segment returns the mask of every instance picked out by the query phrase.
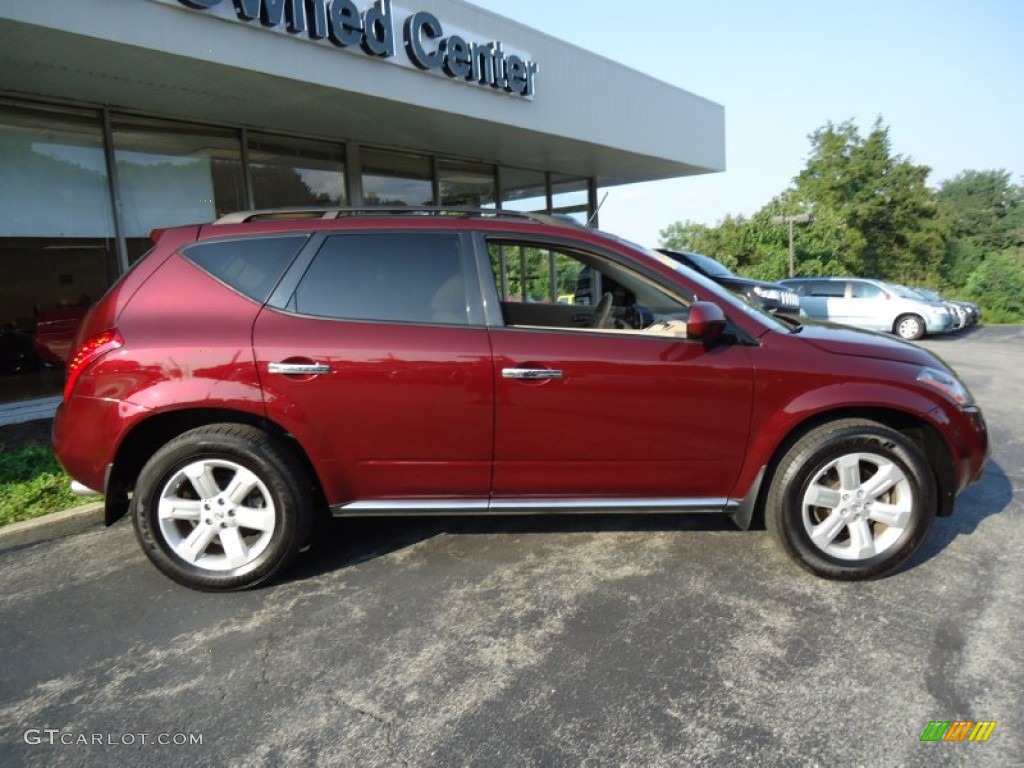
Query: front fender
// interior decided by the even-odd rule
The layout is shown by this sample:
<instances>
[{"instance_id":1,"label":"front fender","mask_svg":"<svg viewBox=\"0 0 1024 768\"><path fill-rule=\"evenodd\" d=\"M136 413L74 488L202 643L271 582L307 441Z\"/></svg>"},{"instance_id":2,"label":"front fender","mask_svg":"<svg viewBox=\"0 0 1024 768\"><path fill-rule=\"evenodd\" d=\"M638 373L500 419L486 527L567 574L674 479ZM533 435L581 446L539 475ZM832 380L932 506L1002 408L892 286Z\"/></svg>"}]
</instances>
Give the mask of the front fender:
<instances>
[{"instance_id":1,"label":"front fender","mask_svg":"<svg viewBox=\"0 0 1024 768\"><path fill-rule=\"evenodd\" d=\"M775 404L770 397L756 397L749 451L732 494L732 498L746 498L751 491L760 471L774 462L784 450L809 428L829 420L857 416L882 418L891 413L893 420L929 424L939 435L944 433L940 428L947 418L941 405L924 393L894 384L863 381L859 382L838 382L803 392L788 402Z\"/></svg>"}]
</instances>

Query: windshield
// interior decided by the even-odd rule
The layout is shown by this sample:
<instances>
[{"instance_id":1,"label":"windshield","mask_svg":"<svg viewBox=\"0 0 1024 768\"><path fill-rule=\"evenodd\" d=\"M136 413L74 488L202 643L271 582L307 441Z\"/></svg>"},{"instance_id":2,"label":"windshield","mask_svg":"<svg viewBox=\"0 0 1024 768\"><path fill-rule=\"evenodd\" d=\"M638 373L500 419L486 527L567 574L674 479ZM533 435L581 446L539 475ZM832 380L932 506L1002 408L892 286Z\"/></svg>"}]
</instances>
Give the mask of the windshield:
<instances>
[{"instance_id":1,"label":"windshield","mask_svg":"<svg viewBox=\"0 0 1024 768\"><path fill-rule=\"evenodd\" d=\"M897 284L889 284L889 287L894 293L902 298L920 300L924 297L919 293L903 285Z\"/></svg>"},{"instance_id":2,"label":"windshield","mask_svg":"<svg viewBox=\"0 0 1024 768\"><path fill-rule=\"evenodd\" d=\"M701 273L658 251L646 248L619 238L614 238L621 242L644 253L664 265L669 267L697 285L699 289L695 299L699 300L714 297L727 314L735 310L755 318L763 324L769 325L773 330L788 333L799 330L800 324L783 322L773 314L765 311L728 290Z\"/></svg>"},{"instance_id":3,"label":"windshield","mask_svg":"<svg viewBox=\"0 0 1024 768\"><path fill-rule=\"evenodd\" d=\"M735 273L722 264L707 256L696 253L686 253L685 255L696 264L698 269L702 271L707 275L715 277L734 277Z\"/></svg>"}]
</instances>

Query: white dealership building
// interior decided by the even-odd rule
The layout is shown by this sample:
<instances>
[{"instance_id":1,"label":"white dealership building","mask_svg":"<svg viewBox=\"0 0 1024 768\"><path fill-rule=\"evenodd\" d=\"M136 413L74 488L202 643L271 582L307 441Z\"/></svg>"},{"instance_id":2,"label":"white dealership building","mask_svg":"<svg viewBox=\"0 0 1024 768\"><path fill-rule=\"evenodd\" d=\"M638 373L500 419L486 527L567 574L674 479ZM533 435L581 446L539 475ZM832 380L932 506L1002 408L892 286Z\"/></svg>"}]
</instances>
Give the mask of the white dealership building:
<instances>
[{"instance_id":1,"label":"white dealership building","mask_svg":"<svg viewBox=\"0 0 1024 768\"><path fill-rule=\"evenodd\" d=\"M563 212L585 219L594 215L598 188L724 170L724 109L708 100L461 0L119 0L77 0L73 2L5 2L0 7L0 321L7 333L31 334L37 315L93 301L146 249L151 229L208 220L232 210L299 205L451 205ZM29 396L34 392L0 382L0 401Z\"/></svg>"}]
</instances>

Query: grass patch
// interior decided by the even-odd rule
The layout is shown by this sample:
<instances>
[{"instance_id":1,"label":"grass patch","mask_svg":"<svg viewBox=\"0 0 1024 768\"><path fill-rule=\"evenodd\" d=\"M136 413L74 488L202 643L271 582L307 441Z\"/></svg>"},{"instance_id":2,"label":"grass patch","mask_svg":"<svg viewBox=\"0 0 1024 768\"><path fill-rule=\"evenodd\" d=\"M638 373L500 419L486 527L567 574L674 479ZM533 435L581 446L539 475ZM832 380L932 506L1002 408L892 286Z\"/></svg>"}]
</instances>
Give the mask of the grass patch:
<instances>
[{"instance_id":1,"label":"grass patch","mask_svg":"<svg viewBox=\"0 0 1024 768\"><path fill-rule=\"evenodd\" d=\"M70 477L59 466L51 449L45 445L36 443L27 445L16 451L7 451L0 444L0 526L15 522L34 518L82 504L83 500L69 490Z\"/></svg>"}]
</instances>

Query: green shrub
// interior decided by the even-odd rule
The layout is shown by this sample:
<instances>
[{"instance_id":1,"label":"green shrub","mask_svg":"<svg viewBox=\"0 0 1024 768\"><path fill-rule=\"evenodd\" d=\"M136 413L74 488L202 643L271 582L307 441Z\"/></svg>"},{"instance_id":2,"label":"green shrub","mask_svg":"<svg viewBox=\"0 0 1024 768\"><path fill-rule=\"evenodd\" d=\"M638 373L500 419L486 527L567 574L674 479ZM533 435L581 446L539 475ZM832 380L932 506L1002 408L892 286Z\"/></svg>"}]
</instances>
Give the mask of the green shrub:
<instances>
[{"instance_id":1,"label":"green shrub","mask_svg":"<svg viewBox=\"0 0 1024 768\"><path fill-rule=\"evenodd\" d=\"M82 499L72 494L69 488L70 477L60 468L49 446L40 444L30 444L17 451L9 452L0 447L0 525L29 519L82 504Z\"/></svg>"}]
</instances>

